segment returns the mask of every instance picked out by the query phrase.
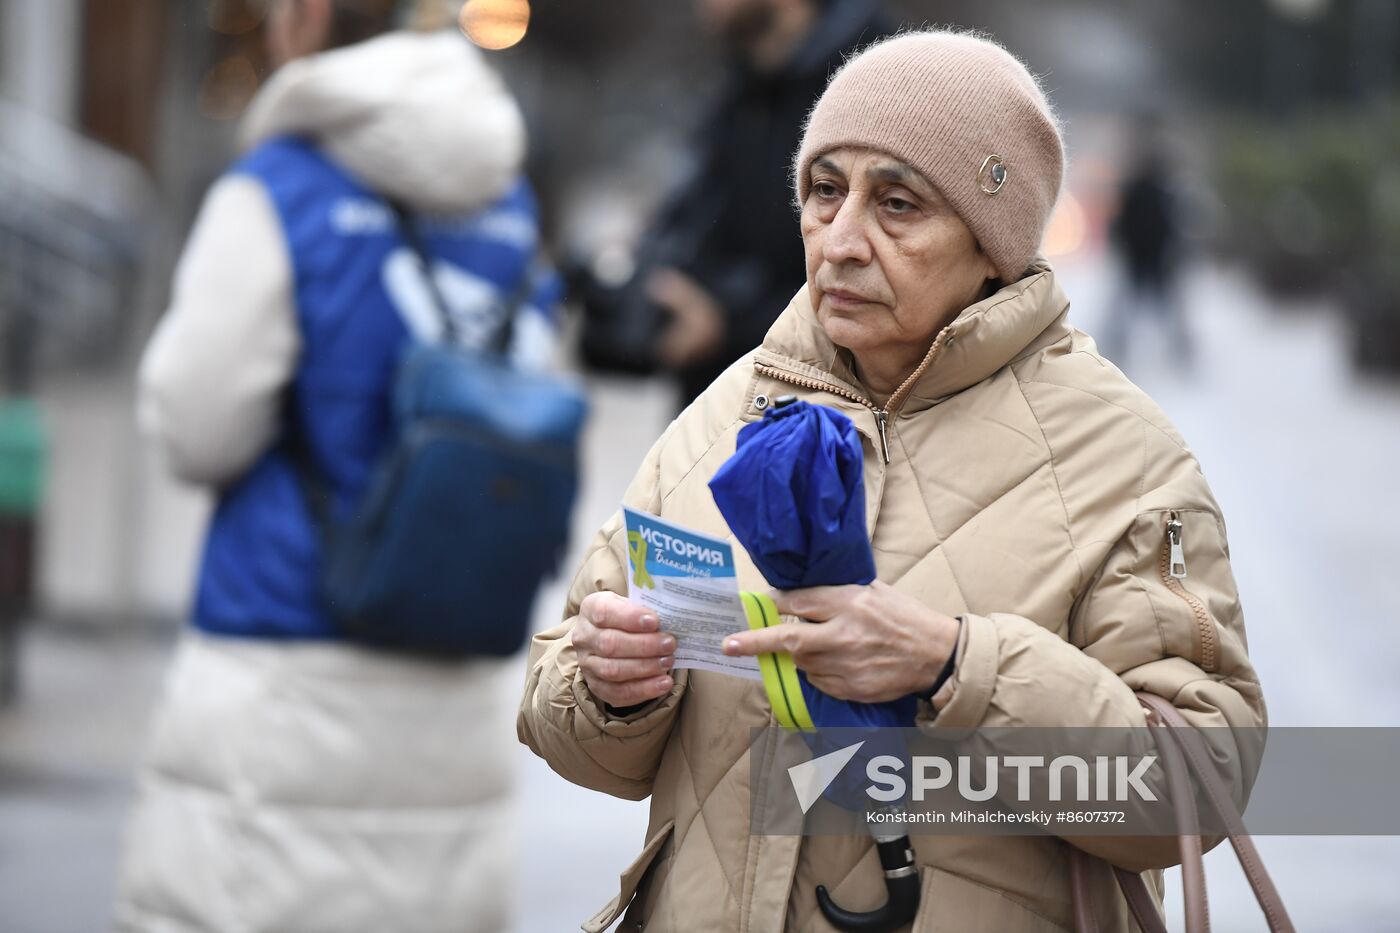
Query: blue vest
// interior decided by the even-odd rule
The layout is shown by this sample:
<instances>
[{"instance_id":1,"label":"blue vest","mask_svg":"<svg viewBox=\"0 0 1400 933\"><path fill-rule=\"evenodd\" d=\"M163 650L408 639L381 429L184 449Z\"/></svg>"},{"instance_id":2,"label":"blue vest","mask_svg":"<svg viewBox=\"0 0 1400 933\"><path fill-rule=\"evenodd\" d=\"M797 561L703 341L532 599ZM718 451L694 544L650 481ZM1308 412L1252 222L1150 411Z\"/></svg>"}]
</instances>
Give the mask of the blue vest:
<instances>
[{"instance_id":1,"label":"blue vest","mask_svg":"<svg viewBox=\"0 0 1400 933\"><path fill-rule=\"evenodd\" d=\"M290 256L302 349L289 400L335 508L343 515L361 498L376 462L391 439L390 391L398 359L411 339L436 340L442 330L439 314L423 280L418 259L404 241L390 206L302 139L282 138L263 143L229 171L255 178L267 189L280 220ZM240 480L222 492L207 535L198 582L193 621L198 628L212 633L269 638L335 638L337 633L319 595L321 544L288 451L278 442ZM526 310L550 315L554 282L529 292L538 231L536 203L523 179L495 204L471 216L423 218L417 228L434 260L434 277L465 343L484 341L513 300L531 295Z\"/></svg>"}]
</instances>

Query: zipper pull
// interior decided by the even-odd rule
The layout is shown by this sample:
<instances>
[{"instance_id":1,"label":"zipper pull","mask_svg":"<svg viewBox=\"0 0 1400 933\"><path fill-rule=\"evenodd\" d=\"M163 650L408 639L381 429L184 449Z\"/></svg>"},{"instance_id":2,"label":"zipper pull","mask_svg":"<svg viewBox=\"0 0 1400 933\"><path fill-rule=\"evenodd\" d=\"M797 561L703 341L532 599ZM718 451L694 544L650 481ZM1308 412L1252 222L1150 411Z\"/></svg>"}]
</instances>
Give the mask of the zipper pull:
<instances>
[{"instance_id":1,"label":"zipper pull","mask_svg":"<svg viewBox=\"0 0 1400 933\"><path fill-rule=\"evenodd\" d=\"M884 461L886 465L890 464L891 460L887 434L887 428L888 414L885 409L878 409L873 412L877 422L877 426L881 444Z\"/></svg>"},{"instance_id":2,"label":"zipper pull","mask_svg":"<svg viewBox=\"0 0 1400 933\"><path fill-rule=\"evenodd\" d=\"M1167 532L1170 550L1169 557L1169 575L1178 580L1186 578L1187 574L1182 543L1182 523L1173 511L1167 524Z\"/></svg>"}]
</instances>

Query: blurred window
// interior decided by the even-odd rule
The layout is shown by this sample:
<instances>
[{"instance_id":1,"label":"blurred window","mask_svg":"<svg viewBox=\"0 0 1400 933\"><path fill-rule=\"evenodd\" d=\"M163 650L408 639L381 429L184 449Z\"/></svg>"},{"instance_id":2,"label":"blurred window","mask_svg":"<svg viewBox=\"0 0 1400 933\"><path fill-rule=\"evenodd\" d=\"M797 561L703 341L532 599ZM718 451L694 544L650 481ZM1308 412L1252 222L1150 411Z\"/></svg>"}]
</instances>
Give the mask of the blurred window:
<instances>
[{"instance_id":1,"label":"blurred window","mask_svg":"<svg viewBox=\"0 0 1400 933\"><path fill-rule=\"evenodd\" d=\"M82 70L79 92L79 126L83 132L153 168L156 152L156 127L161 98L160 90L163 61L165 4L158 0L83 0Z\"/></svg>"}]
</instances>

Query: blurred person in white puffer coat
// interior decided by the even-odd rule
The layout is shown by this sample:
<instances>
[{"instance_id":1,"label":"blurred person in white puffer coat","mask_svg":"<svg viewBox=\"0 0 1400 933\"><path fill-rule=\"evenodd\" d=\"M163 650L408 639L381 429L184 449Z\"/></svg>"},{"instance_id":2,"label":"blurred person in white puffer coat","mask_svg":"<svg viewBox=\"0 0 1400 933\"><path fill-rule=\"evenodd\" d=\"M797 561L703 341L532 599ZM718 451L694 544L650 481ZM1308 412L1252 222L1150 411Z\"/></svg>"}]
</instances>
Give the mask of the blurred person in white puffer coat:
<instances>
[{"instance_id":1,"label":"blurred person in white puffer coat","mask_svg":"<svg viewBox=\"0 0 1400 933\"><path fill-rule=\"evenodd\" d=\"M514 317L512 355L523 365L550 365L558 319L557 278L540 268L535 198L520 174L526 140L519 108L480 53L455 32L397 32L395 4L382 0L272 0L267 27L276 71L244 118L241 157L211 188L176 272L172 305L149 344L140 372L139 418L180 478L213 489L218 504L207 534L189 630L183 635L153 727L129 828L115 923L124 932L497 931L510 928L515 852L511 821L513 664L494 660L423 661L345 643L316 591L321 547L281 433L291 385L306 434L334 489L347 500L361 492L389 438L389 381L401 347L441 327L418 279L397 274L413 262L388 203L432 218L434 273L453 315L467 324L508 308L507 296L528 295ZM492 328L463 326L463 342Z\"/></svg>"}]
</instances>

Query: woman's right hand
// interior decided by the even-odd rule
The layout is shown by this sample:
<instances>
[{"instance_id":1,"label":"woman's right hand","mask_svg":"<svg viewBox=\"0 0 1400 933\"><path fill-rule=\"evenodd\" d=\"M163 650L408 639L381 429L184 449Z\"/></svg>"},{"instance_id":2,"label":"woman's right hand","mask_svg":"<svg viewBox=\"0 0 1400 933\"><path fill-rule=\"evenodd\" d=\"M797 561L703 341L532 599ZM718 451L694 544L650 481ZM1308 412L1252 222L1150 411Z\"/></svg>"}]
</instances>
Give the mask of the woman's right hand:
<instances>
[{"instance_id":1,"label":"woman's right hand","mask_svg":"<svg viewBox=\"0 0 1400 933\"><path fill-rule=\"evenodd\" d=\"M573 628L572 639L580 670L590 691L596 698L613 707L634 706L667 694L675 684L670 672L675 662L676 638L661 631L655 613L612 592L595 592L585 597L580 606L580 615Z\"/></svg>"}]
</instances>

